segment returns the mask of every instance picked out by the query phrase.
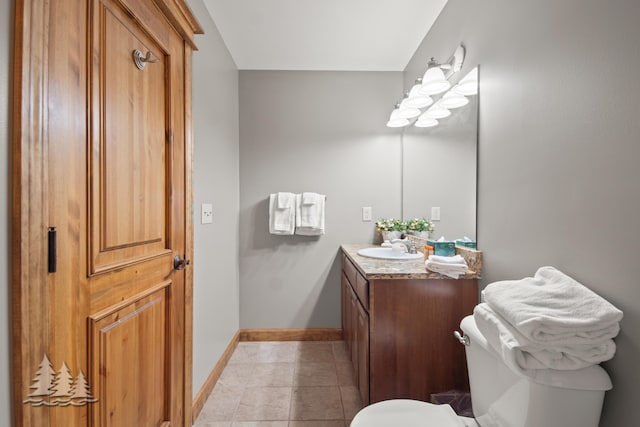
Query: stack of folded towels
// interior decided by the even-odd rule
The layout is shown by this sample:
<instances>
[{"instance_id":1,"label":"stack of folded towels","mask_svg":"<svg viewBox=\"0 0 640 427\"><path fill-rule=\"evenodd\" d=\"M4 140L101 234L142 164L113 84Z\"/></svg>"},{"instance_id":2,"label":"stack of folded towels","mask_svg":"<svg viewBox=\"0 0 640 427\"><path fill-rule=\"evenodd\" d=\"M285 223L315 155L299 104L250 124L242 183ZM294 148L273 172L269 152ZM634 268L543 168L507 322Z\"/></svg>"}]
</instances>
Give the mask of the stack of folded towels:
<instances>
[{"instance_id":1,"label":"stack of folded towels","mask_svg":"<svg viewBox=\"0 0 640 427\"><path fill-rule=\"evenodd\" d=\"M430 255L425 263L427 269L434 272L456 279L465 274L468 269L466 262L461 255L449 256Z\"/></svg>"},{"instance_id":2,"label":"stack of folded towels","mask_svg":"<svg viewBox=\"0 0 640 427\"><path fill-rule=\"evenodd\" d=\"M552 267L542 267L531 277L520 280L495 282L487 286L482 293L483 302L474 308L474 318L479 329L490 344L514 370L530 375L541 369L572 370L584 368L611 359L615 353L614 337L618 334L623 312L572 278Z\"/></svg>"}]
</instances>

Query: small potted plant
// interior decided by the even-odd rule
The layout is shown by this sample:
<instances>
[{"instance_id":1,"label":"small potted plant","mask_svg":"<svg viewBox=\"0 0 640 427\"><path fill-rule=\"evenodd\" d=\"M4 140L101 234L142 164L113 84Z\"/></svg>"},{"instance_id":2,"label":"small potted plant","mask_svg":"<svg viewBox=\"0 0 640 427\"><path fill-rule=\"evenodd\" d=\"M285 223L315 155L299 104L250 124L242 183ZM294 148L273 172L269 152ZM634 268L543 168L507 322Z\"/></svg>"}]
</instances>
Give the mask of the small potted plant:
<instances>
[{"instance_id":1,"label":"small potted plant","mask_svg":"<svg viewBox=\"0 0 640 427\"><path fill-rule=\"evenodd\" d=\"M424 239L428 239L435 228L432 222L424 218L415 218L407 223L407 231L411 234L420 237Z\"/></svg>"},{"instance_id":2,"label":"small potted plant","mask_svg":"<svg viewBox=\"0 0 640 427\"><path fill-rule=\"evenodd\" d=\"M375 222L376 228L382 235L383 241L389 241L401 238L402 234L406 232L407 228L407 224L400 220L391 218L389 219L380 219Z\"/></svg>"}]
</instances>

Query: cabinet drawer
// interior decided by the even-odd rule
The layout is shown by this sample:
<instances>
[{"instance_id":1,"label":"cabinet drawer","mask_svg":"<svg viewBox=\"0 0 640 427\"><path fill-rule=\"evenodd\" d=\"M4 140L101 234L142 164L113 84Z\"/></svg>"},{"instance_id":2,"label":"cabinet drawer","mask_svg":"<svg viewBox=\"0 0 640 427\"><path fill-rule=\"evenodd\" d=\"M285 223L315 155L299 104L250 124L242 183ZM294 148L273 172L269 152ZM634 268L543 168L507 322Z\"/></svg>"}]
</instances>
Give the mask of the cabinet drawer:
<instances>
[{"instance_id":1,"label":"cabinet drawer","mask_svg":"<svg viewBox=\"0 0 640 427\"><path fill-rule=\"evenodd\" d=\"M355 267L352 262L348 259L346 255L342 254L342 260L343 270L349 282L355 289L356 285L356 281L357 271Z\"/></svg>"},{"instance_id":2,"label":"cabinet drawer","mask_svg":"<svg viewBox=\"0 0 640 427\"><path fill-rule=\"evenodd\" d=\"M368 311L369 309L369 283L360 273L356 271L356 278L355 289L358 296L364 308Z\"/></svg>"},{"instance_id":3,"label":"cabinet drawer","mask_svg":"<svg viewBox=\"0 0 640 427\"><path fill-rule=\"evenodd\" d=\"M350 259L343 253L342 256L342 265L344 274L351 285L364 308L368 311L369 309L369 284L365 277L358 271Z\"/></svg>"}]
</instances>

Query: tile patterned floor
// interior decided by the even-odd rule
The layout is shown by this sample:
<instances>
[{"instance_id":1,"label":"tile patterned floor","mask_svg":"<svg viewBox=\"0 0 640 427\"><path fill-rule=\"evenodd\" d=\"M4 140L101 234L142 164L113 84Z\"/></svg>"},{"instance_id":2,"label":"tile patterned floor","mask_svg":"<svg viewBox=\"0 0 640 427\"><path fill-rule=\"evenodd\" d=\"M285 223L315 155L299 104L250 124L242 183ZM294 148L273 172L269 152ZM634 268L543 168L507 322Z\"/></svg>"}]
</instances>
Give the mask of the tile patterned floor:
<instances>
[{"instance_id":1,"label":"tile patterned floor","mask_svg":"<svg viewBox=\"0 0 640 427\"><path fill-rule=\"evenodd\" d=\"M350 421L362 406L358 391L354 383L353 368L343 341L333 342L245 342L239 343L195 423L195 427L347 427Z\"/></svg>"}]
</instances>

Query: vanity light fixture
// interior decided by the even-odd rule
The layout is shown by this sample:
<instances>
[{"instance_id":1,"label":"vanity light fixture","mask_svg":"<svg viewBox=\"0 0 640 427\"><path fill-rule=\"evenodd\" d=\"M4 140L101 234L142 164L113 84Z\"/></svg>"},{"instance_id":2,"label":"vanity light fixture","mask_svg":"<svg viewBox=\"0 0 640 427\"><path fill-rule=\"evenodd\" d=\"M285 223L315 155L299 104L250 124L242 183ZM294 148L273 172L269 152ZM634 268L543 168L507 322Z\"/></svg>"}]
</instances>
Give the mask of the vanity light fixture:
<instances>
[{"instance_id":1,"label":"vanity light fixture","mask_svg":"<svg viewBox=\"0 0 640 427\"><path fill-rule=\"evenodd\" d=\"M458 84L454 87L454 91L459 94L467 96L474 95L478 94L478 68L476 67L469 72L466 76L462 78Z\"/></svg>"},{"instance_id":2,"label":"vanity light fixture","mask_svg":"<svg viewBox=\"0 0 640 427\"><path fill-rule=\"evenodd\" d=\"M441 106L440 101L438 101L423 113L422 117L436 119L440 119L445 118L451 115L451 112L447 109Z\"/></svg>"},{"instance_id":3,"label":"vanity light fixture","mask_svg":"<svg viewBox=\"0 0 640 427\"><path fill-rule=\"evenodd\" d=\"M420 110L417 109L401 108L400 103L395 105L395 109L391 113L389 119L387 123L387 127L397 128L406 126L410 123L408 119L416 116L409 117L417 111L419 116Z\"/></svg>"},{"instance_id":4,"label":"vanity light fixture","mask_svg":"<svg viewBox=\"0 0 640 427\"><path fill-rule=\"evenodd\" d=\"M463 106L469 103L469 100L465 96L460 94L456 92L455 88L444 94L439 102L441 107L448 109L458 108Z\"/></svg>"},{"instance_id":5,"label":"vanity light fixture","mask_svg":"<svg viewBox=\"0 0 640 427\"><path fill-rule=\"evenodd\" d=\"M420 116L415 122L416 127L432 127L438 124L437 120L452 115L448 108L456 108L466 105L469 101L464 95L477 95L477 66L452 89L449 79L452 75L461 70L465 54L464 46L460 45L446 62L439 63L432 57L428 63L426 71L405 94L401 102L396 105L387 123L387 127L403 127L409 125L411 119ZM449 90L435 103L430 95L437 95ZM424 113L420 110L429 107Z\"/></svg>"},{"instance_id":6,"label":"vanity light fixture","mask_svg":"<svg viewBox=\"0 0 640 427\"><path fill-rule=\"evenodd\" d=\"M436 63L434 59L432 58L428 66L429 66L422 79L422 86L419 92L425 95L433 95L442 93L450 88L450 83L446 78L440 65Z\"/></svg>"},{"instance_id":7,"label":"vanity light fixture","mask_svg":"<svg viewBox=\"0 0 640 427\"><path fill-rule=\"evenodd\" d=\"M436 119L428 117L423 114L415 123L415 126L424 128L437 126L439 122Z\"/></svg>"},{"instance_id":8,"label":"vanity light fixture","mask_svg":"<svg viewBox=\"0 0 640 427\"><path fill-rule=\"evenodd\" d=\"M386 126L392 128L398 128L406 126L410 123L408 119L400 118L390 118L387 123Z\"/></svg>"},{"instance_id":9,"label":"vanity light fixture","mask_svg":"<svg viewBox=\"0 0 640 427\"><path fill-rule=\"evenodd\" d=\"M416 117L420 115L421 111L416 108L407 107L403 107L401 103L400 104L396 104L396 108L392 112L389 118L398 118L411 119Z\"/></svg>"},{"instance_id":10,"label":"vanity light fixture","mask_svg":"<svg viewBox=\"0 0 640 427\"><path fill-rule=\"evenodd\" d=\"M428 95L421 93L422 83L421 85L422 79L417 79L414 85L408 93L406 98L401 102L401 106L411 108L424 108L432 104L433 104L433 99Z\"/></svg>"}]
</instances>

